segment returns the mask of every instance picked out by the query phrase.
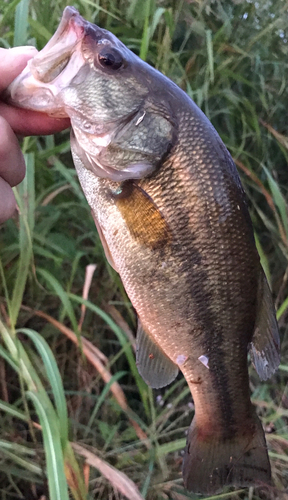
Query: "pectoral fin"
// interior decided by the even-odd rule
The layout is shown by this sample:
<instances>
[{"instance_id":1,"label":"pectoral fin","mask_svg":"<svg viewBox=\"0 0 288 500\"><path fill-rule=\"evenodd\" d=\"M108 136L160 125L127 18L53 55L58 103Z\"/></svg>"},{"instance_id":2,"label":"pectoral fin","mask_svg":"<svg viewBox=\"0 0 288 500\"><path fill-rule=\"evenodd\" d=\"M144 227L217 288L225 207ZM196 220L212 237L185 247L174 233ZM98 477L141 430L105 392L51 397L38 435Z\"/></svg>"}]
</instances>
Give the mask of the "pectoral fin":
<instances>
[{"instance_id":1,"label":"pectoral fin","mask_svg":"<svg viewBox=\"0 0 288 500\"><path fill-rule=\"evenodd\" d=\"M171 383L176 377L178 373L178 368L166 355L162 350L150 337L144 330L141 324L140 320L138 320L138 326L136 342L136 363L140 374L146 383L153 388L161 388Z\"/></svg>"},{"instance_id":2,"label":"pectoral fin","mask_svg":"<svg viewBox=\"0 0 288 500\"><path fill-rule=\"evenodd\" d=\"M133 238L140 243L153 249L165 246L171 241L172 237L170 229L161 212L148 194L139 186L131 181L123 184L121 193L114 196L115 202L121 214L124 219Z\"/></svg>"},{"instance_id":3,"label":"pectoral fin","mask_svg":"<svg viewBox=\"0 0 288 500\"><path fill-rule=\"evenodd\" d=\"M268 379L278 368L280 361L280 342L278 326L275 314L275 310L270 290L264 272L262 272L259 282L258 301L258 308L255 328L250 348L250 352L252 361L259 376L262 380Z\"/></svg>"}]
</instances>

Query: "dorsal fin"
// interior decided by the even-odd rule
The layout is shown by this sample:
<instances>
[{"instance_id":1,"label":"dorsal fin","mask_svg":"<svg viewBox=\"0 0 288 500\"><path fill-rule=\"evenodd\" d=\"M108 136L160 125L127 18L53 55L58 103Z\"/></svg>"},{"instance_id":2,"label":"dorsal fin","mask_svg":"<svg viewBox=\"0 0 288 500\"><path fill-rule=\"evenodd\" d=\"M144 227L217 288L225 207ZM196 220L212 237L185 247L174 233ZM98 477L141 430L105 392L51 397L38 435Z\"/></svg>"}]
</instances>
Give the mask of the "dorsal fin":
<instances>
[{"instance_id":1,"label":"dorsal fin","mask_svg":"<svg viewBox=\"0 0 288 500\"><path fill-rule=\"evenodd\" d=\"M276 318L274 305L272 299L271 293L264 273L262 270L261 275L259 280L258 299L256 323L251 343L250 350L252 361L259 376L263 380L268 379L278 368L280 361L280 342L278 326Z\"/></svg>"},{"instance_id":2,"label":"dorsal fin","mask_svg":"<svg viewBox=\"0 0 288 500\"><path fill-rule=\"evenodd\" d=\"M138 320L138 325L136 343L136 363L139 373L147 384L153 388L161 388L171 383L176 377L178 373L178 368L166 355L162 350L151 338L144 330L141 324L140 320Z\"/></svg>"}]
</instances>

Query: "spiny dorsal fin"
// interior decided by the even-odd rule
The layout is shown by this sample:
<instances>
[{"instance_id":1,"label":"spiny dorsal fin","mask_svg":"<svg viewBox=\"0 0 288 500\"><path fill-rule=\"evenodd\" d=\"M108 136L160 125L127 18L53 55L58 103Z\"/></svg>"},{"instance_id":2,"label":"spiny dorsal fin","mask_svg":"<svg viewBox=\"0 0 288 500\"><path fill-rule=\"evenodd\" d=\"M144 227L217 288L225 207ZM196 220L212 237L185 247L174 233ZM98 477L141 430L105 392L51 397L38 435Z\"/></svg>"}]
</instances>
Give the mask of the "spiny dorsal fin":
<instances>
[{"instance_id":1,"label":"spiny dorsal fin","mask_svg":"<svg viewBox=\"0 0 288 500\"><path fill-rule=\"evenodd\" d=\"M138 320L138 325L136 343L136 363L139 373L147 384L153 388L161 388L171 383L176 377L178 373L178 368L165 354L161 349L149 336L144 330L141 324L140 320Z\"/></svg>"},{"instance_id":2,"label":"spiny dorsal fin","mask_svg":"<svg viewBox=\"0 0 288 500\"><path fill-rule=\"evenodd\" d=\"M280 361L280 342L278 326L275 314L275 310L270 290L264 273L262 270L259 282L257 316L254 331L250 348L250 352L252 361L259 376L262 380L268 379L278 368Z\"/></svg>"},{"instance_id":3,"label":"spiny dorsal fin","mask_svg":"<svg viewBox=\"0 0 288 500\"><path fill-rule=\"evenodd\" d=\"M121 193L114 195L115 202L124 219L133 238L143 245L153 248L163 247L171 241L172 236L169 228L162 214L150 196L139 186L132 182L127 182L122 184Z\"/></svg>"}]
</instances>

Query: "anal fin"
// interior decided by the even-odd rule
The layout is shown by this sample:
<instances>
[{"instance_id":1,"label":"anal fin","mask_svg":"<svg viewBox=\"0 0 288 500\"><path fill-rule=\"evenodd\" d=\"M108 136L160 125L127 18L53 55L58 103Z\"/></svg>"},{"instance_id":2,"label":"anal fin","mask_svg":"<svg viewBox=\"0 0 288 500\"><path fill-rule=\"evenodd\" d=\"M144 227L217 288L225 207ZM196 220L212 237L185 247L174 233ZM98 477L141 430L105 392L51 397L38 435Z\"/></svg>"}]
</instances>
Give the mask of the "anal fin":
<instances>
[{"instance_id":1,"label":"anal fin","mask_svg":"<svg viewBox=\"0 0 288 500\"><path fill-rule=\"evenodd\" d=\"M254 333L252 339L250 349L251 358L259 377L263 380L267 380L278 368L280 361L280 342L278 326L275 313L275 310L271 294L264 272L262 271L259 281L257 314Z\"/></svg>"},{"instance_id":2,"label":"anal fin","mask_svg":"<svg viewBox=\"0 0 288 500\"><path fill-rule=\"evenodd\" d=\"M171 383L176 377L178 373L178 368L166 355L162 350L150 337L144 330L141 324L140 320L138 320L138 326L136 342L136 363L139 373L147 384L153 388L161 388Z\"/></svg>"}]
</instances>

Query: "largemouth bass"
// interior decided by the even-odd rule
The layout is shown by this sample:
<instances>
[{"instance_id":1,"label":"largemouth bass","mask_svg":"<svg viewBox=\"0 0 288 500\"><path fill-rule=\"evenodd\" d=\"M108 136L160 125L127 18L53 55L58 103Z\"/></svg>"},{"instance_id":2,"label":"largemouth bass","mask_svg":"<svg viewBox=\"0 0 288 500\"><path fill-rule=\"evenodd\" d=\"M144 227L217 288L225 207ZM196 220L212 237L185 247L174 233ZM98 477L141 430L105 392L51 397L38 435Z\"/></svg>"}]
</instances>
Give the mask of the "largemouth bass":
<instances>
[{"instance_id":1,"label":"largemouth bass","mask_svg":"<svg viewBox=\"0 0 288 500\"><path fill-rule=\"evenodd\" d=\"M60 117L69 116L71 120L71 146L74 162L80 182L93 214L108 261L120 275L128 295L139 317L137 337L137 366L144 380L153 388L160 388L172 382L181 370L191 391L195 406L195 416L190 426L184 460L183 473L186 489L211 494L226 485L257 485L270 482L271 472L263 429L250 400L247 357L249 347L254 365L261 379L266 379L277 369L279 362L279 335L271 295L257 254L246 198L232 158L207 118L189 97L170 80L141 60L109 32L84 20L74 8L67 6L57 31L44 49L29 62L27 67L11 85L9 90L13 104Z\"/></svg>"}]
</instances>

